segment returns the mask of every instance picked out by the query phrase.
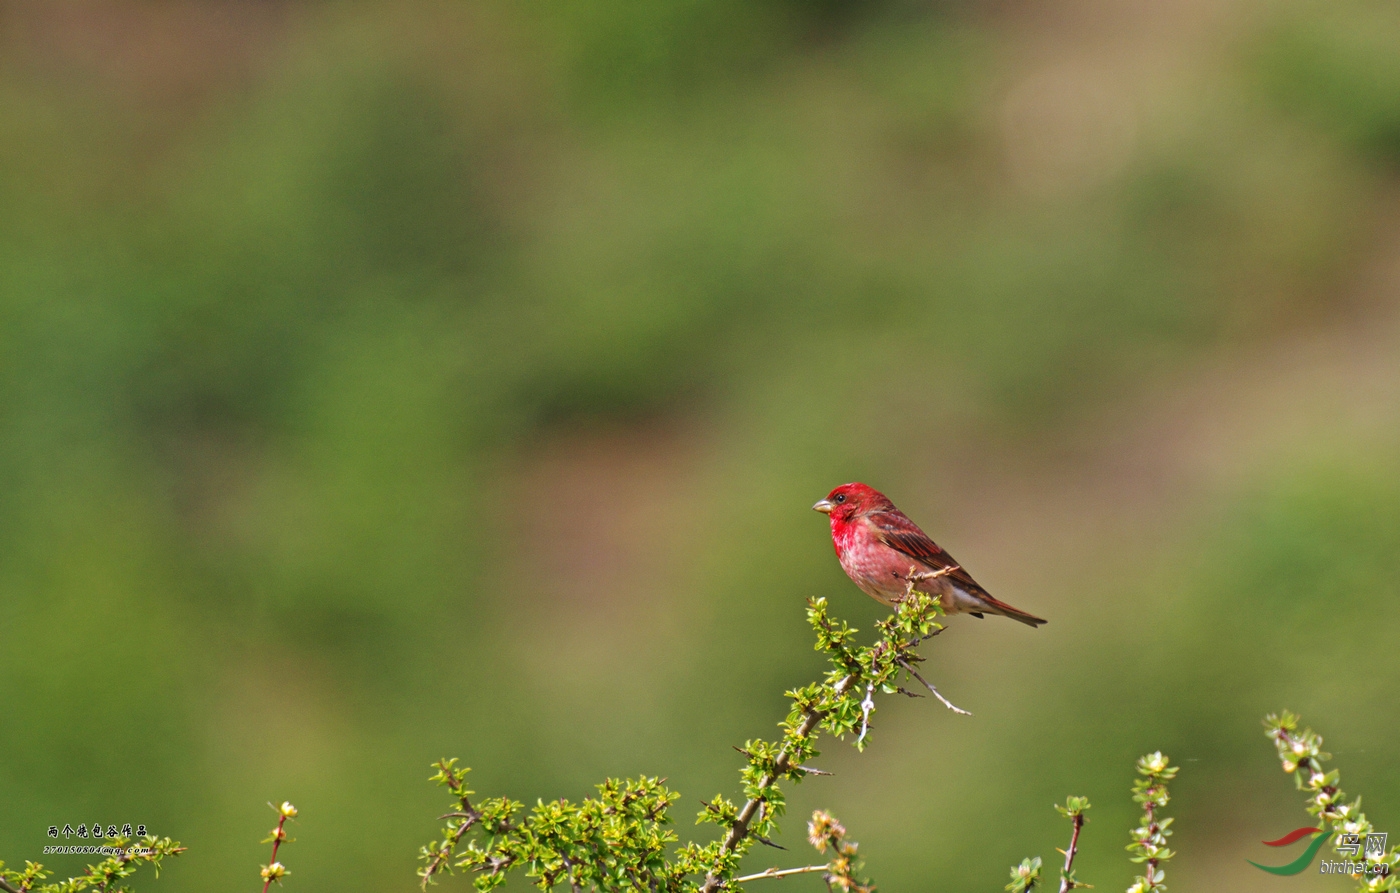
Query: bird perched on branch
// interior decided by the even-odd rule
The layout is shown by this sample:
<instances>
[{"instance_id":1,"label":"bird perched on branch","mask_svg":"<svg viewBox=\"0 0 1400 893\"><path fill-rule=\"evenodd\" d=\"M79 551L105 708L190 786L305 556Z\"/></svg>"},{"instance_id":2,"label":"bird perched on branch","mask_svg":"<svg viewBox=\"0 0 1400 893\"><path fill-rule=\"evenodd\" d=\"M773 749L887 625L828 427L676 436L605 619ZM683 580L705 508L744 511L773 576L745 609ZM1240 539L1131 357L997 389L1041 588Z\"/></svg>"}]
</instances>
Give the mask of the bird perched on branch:
<instances>
[{"instance_id":1,"label":"bird perched on branch","mask_svg":"<svg viewBox=\"0 0 1400 893\"><path fill-rule=\"evenodd\" d=\"M987 613L1001 615L1035 627L1047 621L1013 607L993 597L882 493L862 483L849 483L838 487L813 506L813 510L829 515L833 542L841 567L858 587L884 605L893 605L907 594L912 579L913 589L939 597L945 614L967 613L979 618Z\"/></svg>"}]
</instances>

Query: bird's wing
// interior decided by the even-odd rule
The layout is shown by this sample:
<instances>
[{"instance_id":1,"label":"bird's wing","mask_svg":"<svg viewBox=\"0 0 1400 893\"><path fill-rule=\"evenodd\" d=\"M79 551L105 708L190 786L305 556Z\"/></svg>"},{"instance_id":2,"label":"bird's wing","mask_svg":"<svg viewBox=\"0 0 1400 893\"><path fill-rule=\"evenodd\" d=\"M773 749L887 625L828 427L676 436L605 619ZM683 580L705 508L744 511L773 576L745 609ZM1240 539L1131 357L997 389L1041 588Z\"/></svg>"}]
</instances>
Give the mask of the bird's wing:
<instances>
[{"instance_id":1,"label":"bird's wing","mask_svg":"<svg viewBox=\"0 0 1400 893\"><path fill-rule=\"evenodd\" d=\"M896 510L871 513L869 520L878 538L887 545L933 571L948 571L946 576L960 587L977 594L985 594L985 590L947 552L933 541L904 514Z\"/></svg>"}]
</instances>

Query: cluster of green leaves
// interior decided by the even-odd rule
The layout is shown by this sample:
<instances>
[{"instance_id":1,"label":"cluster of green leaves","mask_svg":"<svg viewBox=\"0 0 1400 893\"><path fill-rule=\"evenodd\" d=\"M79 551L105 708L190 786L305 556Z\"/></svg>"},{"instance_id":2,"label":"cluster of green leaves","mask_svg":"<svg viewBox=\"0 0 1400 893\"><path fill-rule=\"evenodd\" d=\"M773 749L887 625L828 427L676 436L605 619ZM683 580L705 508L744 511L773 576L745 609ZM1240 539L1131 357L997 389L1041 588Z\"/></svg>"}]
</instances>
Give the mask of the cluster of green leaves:
<instances>
[{"instance_id":1,"label":"cluster of green leaves","mask_svg":"<svg viewBox=\"0 0 1400 893\"><path fill-rule=\"evenodd\" d=\"M1178 773L1178 768L1170 765L1168 758L1158 751L1138 759L1137 770L1142 777L1135 779L1133 786L1133 800L1143 806L1143 822L1131 832L1132 841L1128 846L1132 861L1145 864L1145 870L1129 887L1127 893L1161 893L1165 892L1163 863L1176 855L1168 848L1166 838L1171 835L1170 827L1172 819L1158 816L1156 811L1167 806L1170 798L1167 783Z\"/></svg>"},{"instance_id":2,"label":"cluster of green leaves","mask_svg":"<svg viewBox=\"0 0 1400 893\"><path fill-rule=\"evenodd\" d=\"M1360 808L1360 796L1348 804L1339 785L1339 770L1323 771L1322 763L1330 759L1330 755L1322 751L1322 737L1309 728L1299 732L1299 717L1286 710L1278 714L1269 714L1264 721L1268 736L1274 741L1284 772L1294 775L1297 789L1307 792L1306 810L1323 822L1323 828L1330 834L1367 835L1375 830ZM1400 844L1396 844L1382 857L1368 860L1388 866L1387 873L1374 872L1368 877L1360 872L1352 876L1359 882L1358 890L1370 893L1400 889Z\"/></svg>"},{"instance_id":3,"label":"cluster of green leaves","mask_svg":"<svg viewBox=\"0 0 1400 893\"><path fill-rule=\"evenodd\" d=\"M816 648L827 653L832 666L822 680L787 693L792 705L777 741L750 739L740 750L748 760L741 773L746 801L742 807L720 794L705 804L698 822L717 824L727 832L721 839L705 845L687 843L668 858L667 848L678 841L666 812L678 797L658 779L608 780L598 787L599 795L577 804L564 800L539 803L526 815L521 803L497 797L474 806L465 781L468 769L455 767L456 760L441 760L432 779L449 790L456 802L441 839L422 847L420 876L425 887L439 872L460 869L476 872L475 886L485 892L504 882L508 870L521 866L542 890L567 882L572 889L710 891L735 886L738 863L756 842L770 843L787 802L778 784L819 772L805 763L819 754L815 742L821 730L842 738L854 735L857 748L863 750L868 740L875 692L912 694L900 685L901 673L920 679L913 665L922 659L913 648L944 628L933 619L942 612L936 599L911 590L889 617L877 623L878 640L869 646L855 645L856 629L830 615L825 599L809 599L808 618L817 635ZM832 860L826 868L829 884L853 891L872 889L852 875L855 845L844 841L845 830L823 813L816 814L810 836L821 852L831 848ZM462 844L474 828L481 833Z\"/></svg>"},{"instance_id":4,"label":"cluster of green leaves","mask_svg":"<svg viewBox=\"0 0 1400 893\"><path fill-rule=\"evenodd\" d=\"M184 847L167 837L146 836L135 840L119 837L110 839L107 846L120 851L93 865L89 865L83 874L60 881L47 881L53 875L40 863L26 862L24 870L7 870L0 861L0 889L10 893L77 893L88 890L95 890L101 893L130 893L123 882L144 866L150 865L158 877L162 859L171 856L176 856L185 851Z\"/></svg>"},{"instance_id":5,"label":"cluster of green leaves","mask_svg":"<svg viewBox=\"0 0 1400 893\"><path fill-rule=\"evenodd\" d=\"M543 890L566 882L572 890L695 891L720 853L720 841L704 846L688 843L668 859L666 849L678 840L666 812L679 796L664 786L664 779L608 780L598 786L598 796L576 804L563 799L539 803L525 816L522 803L495 797L475 806L465 782L469 769L456 767L455 760L441 760L433 779L453 792L457 808L447 815L445 838L421 848L426 865L418 872L425 888L442 871L457 869L475 872L474 886L485 892L505 883L510 869L520 867ZM819 852L832 851L827 866L812 866L798 871L824 870L829 887L853 893L870 893L875 888L857 878L857 844L846 840L846 829L831 815L818 811L809 826L809 839ZM460 843L473 827L483 830L483 837ZM775 870L750 878L784 876Z\"/></svg>"},{"instance_id":6,"label":"cluster of green leaves","mask_svg":"<svg viewBox=\"0 0 1400 893\"><path fill-rule=\"evenodd\" d=\"M469 769L455 767L455 760L441 760L433 779L450 790L457 802L455 810L447 815L446 839L421 848L426 864L418 873L425 887L440 870L456 868L476 872L474 883L478 890L488 891L505 882L508 870L521 866L542 890L565 882L574 890L681 890L684 875L696 873L701 855L692 847L684 848L673 861L666 858L666 848L677 840L666 811L680 796L664 787L664 779L608 780L597 786L598 796L576 804L563 799L538 803L528 814L522 815L523 804L506 798L491 798L474 807L465 780ZM459 850L460 841L474 826L483 832L481 839L471 839Z\"/></svg>"}]
</instances>

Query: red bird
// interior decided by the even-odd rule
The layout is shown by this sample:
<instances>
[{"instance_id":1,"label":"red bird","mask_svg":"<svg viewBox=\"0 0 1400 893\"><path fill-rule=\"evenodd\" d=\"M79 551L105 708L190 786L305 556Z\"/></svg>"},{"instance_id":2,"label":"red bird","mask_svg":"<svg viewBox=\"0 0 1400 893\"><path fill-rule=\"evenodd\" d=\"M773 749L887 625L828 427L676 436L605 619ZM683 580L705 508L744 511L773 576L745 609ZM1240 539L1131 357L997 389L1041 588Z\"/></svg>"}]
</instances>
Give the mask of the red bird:
<instances>
[{"instance_id":1,"label":"red bird","mask_svg":"<svg viewBox=\"0 0 1400 893\"><path fill-rule=\"evenodd\" d=\"M1048 622L995 599L941 548L880 492L862 483L848 483L836 488L812 508L829 515L833 542L841 567L858 587L884 605L892 605L906 594L911 567L917 575L942 571L939 576L915 582L915 590L939 596L945 614L969 613L980 619L986 612L1008 617L1033 627Z\"/></svg>"}]
</instances>

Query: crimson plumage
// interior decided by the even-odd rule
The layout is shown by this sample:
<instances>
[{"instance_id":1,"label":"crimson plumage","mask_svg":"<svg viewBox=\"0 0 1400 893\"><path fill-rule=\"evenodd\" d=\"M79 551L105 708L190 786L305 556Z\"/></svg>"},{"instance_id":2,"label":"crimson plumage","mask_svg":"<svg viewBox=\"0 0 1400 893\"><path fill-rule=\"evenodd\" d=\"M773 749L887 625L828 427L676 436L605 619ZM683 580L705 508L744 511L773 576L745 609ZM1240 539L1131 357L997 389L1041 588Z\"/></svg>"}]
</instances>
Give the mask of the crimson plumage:
<instances>
[{"instance_id":1,"label":"crimson plumage","mask_svg":"<svg viewBox=\"0 0 1400 893\"><path fill-rule=\"evenodd\" d=\"M1048 622L993 598L971 575L880 492L862 483L848 483L834 489L826 498L813 505L814 510L829 514L834 550L843 569L856 585L879 602L891 606L906 593L911 569L918 573L943 572L937 577L916 582L914 589L939 597L945 614L968 613L980 617L985 613L1002 615L1034 627Z\"/></svg>"}]
</instances>

